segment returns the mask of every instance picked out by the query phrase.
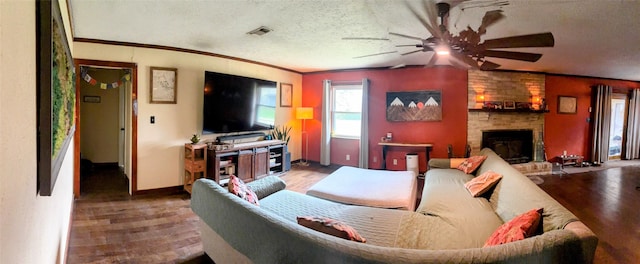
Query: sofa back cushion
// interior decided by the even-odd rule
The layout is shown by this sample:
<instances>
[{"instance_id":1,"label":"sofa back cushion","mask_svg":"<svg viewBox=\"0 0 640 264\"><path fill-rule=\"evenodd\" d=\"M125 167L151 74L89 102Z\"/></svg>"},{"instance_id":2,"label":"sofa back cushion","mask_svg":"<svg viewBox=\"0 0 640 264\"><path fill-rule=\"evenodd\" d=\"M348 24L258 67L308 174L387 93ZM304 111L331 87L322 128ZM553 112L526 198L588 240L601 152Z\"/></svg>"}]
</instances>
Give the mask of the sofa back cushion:
<instances>
[{"instance_id":1,"label":"sofa back cushion","mask_svg":"<svg viewBox=\"0 0 640 264\"><path fill-rule=\"evenodd\" d=\"M498 183L489 197L489 201L497 214L502 218L503 222L507 222L515 217L528 211L532 208L544 208L543 219L542 218L544 232L557 229L561 229L569 223L578 220L575 216L540 188L528 178L514 168L490 149L486 148L481 151L481 155L486 155L487 159L483 163L478 170L477 174L481 174L487 171L492 170L502 175L502 179Z\"/></svg>"}]
</instances>

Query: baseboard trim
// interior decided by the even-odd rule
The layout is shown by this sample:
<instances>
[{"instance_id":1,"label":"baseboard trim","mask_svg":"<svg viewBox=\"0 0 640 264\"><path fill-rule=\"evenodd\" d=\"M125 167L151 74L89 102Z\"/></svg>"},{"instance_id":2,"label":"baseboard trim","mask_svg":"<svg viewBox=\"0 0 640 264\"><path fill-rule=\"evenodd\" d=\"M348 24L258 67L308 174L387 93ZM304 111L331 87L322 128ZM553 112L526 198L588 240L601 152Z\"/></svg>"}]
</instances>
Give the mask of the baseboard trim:
<instances>
[{"instance_id":1,"label":"baseboard trim","mask_svg":"<svg viewBox=\"0 0 640 264\"><path fill-rule=\"evenodd\" d=\"M174 186L161 188L142 190L138 190L133 194L137 196L140 195L169 195L173 194L184 193L185 192L184 188L181 184L180 186Z\"/></svg>"}]
</instances>

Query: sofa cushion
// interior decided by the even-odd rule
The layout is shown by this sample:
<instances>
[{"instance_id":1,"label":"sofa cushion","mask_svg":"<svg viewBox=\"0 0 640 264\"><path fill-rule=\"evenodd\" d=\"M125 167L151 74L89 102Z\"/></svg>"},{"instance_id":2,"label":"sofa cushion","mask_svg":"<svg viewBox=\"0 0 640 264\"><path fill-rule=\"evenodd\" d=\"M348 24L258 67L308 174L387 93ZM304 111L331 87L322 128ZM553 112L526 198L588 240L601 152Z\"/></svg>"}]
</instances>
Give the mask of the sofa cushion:
<instances>
[{"instance_id":1,"label":"sofa cushion","mask_svg":"<svg viewBox=\"0 0 640 264\"><path fill-rule=\"evenodd\" d=\"M543 210L541 207L537 209L533 209L516 217L498 228L485 243L484 247L499 245L515 241L522 240L535 234L535 232L538 228Z\"/></svg>"},{"instance_id":2,"label":"sofa cushion","mask_svg":"<svg viewBox=\"0 0 640 264\"><path fill-rule=\"evenodd\" d=\"M473 176L456 169L430 169L426 175L421 201L416 211L424 215L433 217L439 220L431 223L432 227L445 232L450 229L450 233L445 234L433 231L429 233L432 239L438 242L433 244L441 249L452 248L461 248L482 247L488 237L504 222L495 213L487 199L472 197L464 186L465 183L471 180Z\"/></svg>"},{"instance_id":3,"label":"sofa cushion","mask_svg":"<svg viewBox=\"0 0 640 264\"><path fill-rule=\"evenodd\" d=\"M333 219L325 217L309 216L304 216L300 217L297 217L297 222L301 225L323 233L338 237L349 240L358 242L365 243L366 239L359 235L357 231L352 227Z\"/></svg>"},{"instance_id":4,"label":"sofa cushion","mask_svg":"<svg viewBox=\"0 0 640 264\"><path fill-rule=\"evenodd\" d=\"M492 170L503 175L502 179L497 184L489 196L489 200L496 213L505 222L533 208L544 208L543 219L542 223L545 232L564 228L569 223L578 219L569 211L540 188L528 178L518 171L492 151L491 149L486 148L481 151L480 155L486 155L487 158L478 170L479 174Z\"/></svg>"},{"instance_id":5,"label":"sofa cushion","mask_svg":"<svg viewBox=\"0 0 640 264\"><path fill-rule=\"evenodd\" d=\"M457 168L467 174L471 174L474 173L487 157L485 156L473 156L468 158L460 164Z\"/></svg>"},{"instance_id":6,"label":"sofa cushion","mask_svg":"<svg viewBox=\"0 0 640 264\"><path fill-rule=\"evenodd\" d=\"M503 176L490 170L489 170L469 181L464 184L465 187L473 197L477 197L483 194L496 184Z\"/></svg>"},{"instance_id":7,"label":"sofa cushion","mask_svg":"<svg viewBox=\"0 0 640 264\"><path fill-rule=\"evenodd\" d=\"M297 216L312 215L327 217L340 221L356 229L361 236L367 238L367 244L388 247L396 247L396 241L402 238L398 235L400 224L408 215L416 213L403 210L396 210L359 206L347 205L306 195L288 190L282 190L266 197L260 200L261 208L276 214L288 220L294 225L297 221Z\"/></svg>"},{"instance_id":8,"label":"sofa cushion","mask_svg":"<svg viewBox=\"0 0 640 264\"><path fill-rule=\"evenodd\" d=\"M229 192L251 203L259 206L258 197L241 179L231 174L228 184L228 188Z\"/></svg>"}]
</instances>

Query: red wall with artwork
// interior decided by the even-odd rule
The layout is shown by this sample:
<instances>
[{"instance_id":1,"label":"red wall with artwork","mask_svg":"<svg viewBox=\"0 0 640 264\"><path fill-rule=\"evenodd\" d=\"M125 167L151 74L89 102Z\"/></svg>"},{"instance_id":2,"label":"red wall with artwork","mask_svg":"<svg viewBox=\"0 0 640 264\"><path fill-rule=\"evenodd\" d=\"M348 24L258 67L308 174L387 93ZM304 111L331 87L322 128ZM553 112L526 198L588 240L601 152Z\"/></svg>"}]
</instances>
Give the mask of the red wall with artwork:
<instances>
[{"instance_id":1,"label":"red wall with artwork","mask_svg":"<svg viewBox=\"0 0 640 264\"><path fill-rule=\"evenodd\" d=\"M549 107L549 113L545 115L545 121L544 142L548 160L562 154L565 149L568 154L583 155L586 160L590 160L591 150L591 128L589 107L591 106L591 96L592 86L599 84L608 85L614 87L614 91L626 93L628 89L636 88L640 88L640 83L636 82L594 78L563 76L547 75L545 79L545 94ZM577 97L577 110L576 114L559 114L557 110L558 108L558 96L570 96Z\"/></svg>"},{"instance_id":2,"label":"red wall with artwork","mask_svg":"<svg viewBox=\"0 0 640 264\"><path fill-rule=\"evenodd\" d=\"M340 81L359 81L366 77L370 80L369 101L369 167L377 169L382 167L381 147L377 144L387 132L393 132L393 141L397 142L420 143L426 142L435 144L430 157L447 157L447 144L453 144L455 153L463 153L466 144L467 130L467 71L444 66L443 67L425 68L382 69L313 73L303 75L302 90L302 106L314 107L314 120L307 120L307 129L309 133L309 161L320 161L320 151L319 144L320 140L322 92L323 80ZM391 91L419 91L422 90L442 90L442 108L443 112L441 121L399 122L390 122L386 120L386 92ZM339 139L332 140L331 163L345 165L357 165L358 151L358 140ZM426 167L424 159L424 149L413 149L393 148L388 151L387 164L387 169L394 170L405 170L405 153L410 152L418 152L420 159L420 170L424 171ZM350 160L346 161L346 154L350 155ZM393 165L393 159L397 159L397 165Z\"/></svg>"}]
</instances>

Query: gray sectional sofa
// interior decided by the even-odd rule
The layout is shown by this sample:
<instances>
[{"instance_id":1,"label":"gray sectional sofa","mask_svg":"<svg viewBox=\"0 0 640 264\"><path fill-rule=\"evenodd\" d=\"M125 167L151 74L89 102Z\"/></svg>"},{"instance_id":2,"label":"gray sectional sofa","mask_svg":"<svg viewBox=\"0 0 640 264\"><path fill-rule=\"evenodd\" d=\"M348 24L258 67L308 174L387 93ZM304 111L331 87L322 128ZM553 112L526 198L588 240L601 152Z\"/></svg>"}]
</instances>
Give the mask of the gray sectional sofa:
<instances>
[{"instance_id":1,"label":"gray sectional sofa","mask_svg":"<svg viewBox=\"0 0 640 264\"><path fill-rule=\"evenodd\" d=\"M473 198L462 185L475 176L450 168L432 168L427 172L421 201L415 212L347 205L284 190L286 184L276 177L268 177L248 184L260 198L260 206L255 206L231 194L223 187L210 180L202 179L194 184L191 205L193 210L201 219L201 235L205 251L216 263L588 263L592 262L598 240L596 236L569 211L489 149L481 151L487 158L475 174L490 170L503 174L502 180L484 197ZM542 234L522 240L501 245L483 248L484 242L500 225L518 215L537 207L543 207ZM353 227L368 241L364 244L350 241L317 232L296 224L296 216L323 216L339 220ZM448 164L442 160L434 159L429 165Z\"/></svg>"}]
</instances>

